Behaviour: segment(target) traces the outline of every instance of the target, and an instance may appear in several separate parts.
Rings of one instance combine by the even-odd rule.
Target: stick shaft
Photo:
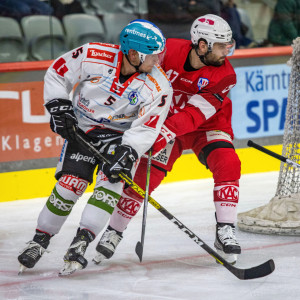
[[[173,215],[162,206],[149,195],[149,201],[153,207],[154,207],[167,218],[173,223],[190,238],[197,244],[201,247],[211,256],[227,269],[234,275],[240,279],[250,279],[262,277],[268,275],[273,272],[275,267],[272,259],[267,262],[255,267],[247,269],[240,269],[233,266],[229,263],[210,247],[199,237],[195,234],[182,223]],[[101,161],[109,162],[100,152],[83,137],[76,130],[75,132],[79,142],[87,147],[87,148],[95,157]],[[136,184],[130,177],[125,174],[121,172],[119,175],[133,190],[143,197],[145,197],[145,191]]]
[[[260,145],[253,142],[254,141],[249,140],[247,144],[250,147],[252,147],[273,157],[281,161],[292,165],[295,167],[296,167],[300,168],[300,164],[297,163],[287,158],[272,151],[268,149],[267,149]]]

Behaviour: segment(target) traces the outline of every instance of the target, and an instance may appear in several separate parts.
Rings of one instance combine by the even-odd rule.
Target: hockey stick
[[[149,196],[150,175],[151,171],[152,153],[152,152],[152,147],[149,151],[148,156],[147,166],[146,183],[145,193],[144,202],[143,215],[142,224],[141,243],[139,240],[136,245],[135,251],[140,260],[141,263],[142,261],[143,252],[145,233],[146,221],[147,215],[147,211]]]
[[[275,267],[274,261],[271,259],[264,263],[254,267],[245,269],[242,269],[235,267],[229,263],[216,252],[211,248],[202,240],[182,223],[162,206],[157,202],[149,195],[149,201],[154,207],[174,224],[198,245],[203,248],[206,252],[238,278],[242,280],[253,279],[262,277],[266,276],[270,274],[274,271]],[[98,160],[103,161],[109,163],[109,161],[80,133],[75,130],[77,141],[87,148]],[[145,197],[145,191],[138,186],[134,181],[125,174],[121,172],[119,175],[133,190],[143,197]]]
[[[257,144],[250,140],[249,139],[247,145],[267,154],[281,161],[291,165],[295,167],[300,168],[300,164],[297,163],[287,158],[272,151],[265,148],[260,145]]]

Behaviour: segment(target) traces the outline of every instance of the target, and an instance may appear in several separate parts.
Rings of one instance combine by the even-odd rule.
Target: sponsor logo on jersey
[[[110,115],[108,118],[109,120],[113,121],[126,120],[132,118],[136,116],[136,113],[131,113],[133,114],[126,116],[128,115],[122,114],[121,114],[113,116]]]
[[[59,180],[59,185],[69,190],[74,192],[77,195],[81,196],[86,189],[87,187],[87,181],[79,178],[75,176],[69,175],[63,175]]]
[[[192,81],[185,78],[181,78],[180,80],[191,84],[194,83]]]
[[[235,84],[231,84],[233,85],[230,85],[223,90],[222,93],[226,93],[227,92],[235,86]]]
[[[168,77],[165,72],[159,64],[156,64],[156,65],[159,70],[164,76],[168,81],[169,82],[169,86],[171,87],[171,83],[169,78]]]
[[[81,161],[87,162],[93,164],[93,166],[96,162],[95,158],[92,156],[83,155],[78,152],[75,154],[74,152],[70,157],[71,160],[75,160],[76,162]]]
[[[174,140],[170,140],[172,141],[169,141],[164,149],[159,152],[160,153],[151,159],[154,160],[164,165],[165,166],[169,165],[168,164],[169,159],[172,151],[172,149],[174,145]]]
[[[116,54],[115,53],[104,50],[97,49],[91,48],[88,49],[87,57],[90,58],[102,60],[107,61],[111,63],[113,63],[114,59]]]
[[[199,18],[198,21],[199,21],[206,24],[210,25],[214,25],[214,21],[210,19],[204,18]]]
[[[90,101],[84,98],[80,98],[79,103],[78,101],[77,106],[81,107],[83,109],[88,112],[92,113],[96,112],[92,109],[88,108],[88,106],[90,103]]]
[[[141,205],[139,202],[129,198],[123,198],[122,196],[117,205],[118,208],[127,214],[133,216],[136,214],[139,209],[139,208]]]
[[[209,80],[206,78],[199,78],[197,85],[199,89],[199,91],[203,88],[209,84]]]
[[[152,82],[153,82],[158,92],[162,91],[161,90],[161,89],[158,83],[155,78],[154,78],[148,74],[147,75],[148,79]]]
[[[136,105],[138,102],[138,96],[137,92],[133,91],[131,91],[128,96],[128,98],[131,106],[132,105]]]

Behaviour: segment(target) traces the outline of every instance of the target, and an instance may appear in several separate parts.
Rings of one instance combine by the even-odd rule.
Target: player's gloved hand
[[[162,125],[161,130],[157,138],[152,147],[152,154],[154,157],[158,155],[160,151],[164,149],[169,141],[175,139],[176,135],[176,134],[169,129],[166,125]]]
[[[131,177],[131,170],[135,161],[138,159],[138,155],[136,151],[131,147],[127,145],[118,145],[115,149],[115,153],[112,160],[110,164],[104,163],[102,166],[102,170],[103,172],[107,177],[111,183],[116,183],[120,181],[121,179],[118,175],[121,171],[130,177]]]
[[[78,126],[77,118],[74,113],[73,106],[71,101],[66,99],[54,99],[45,104],[46,109],[47,109],[51,116],[50,121],[50,126],[53,132],[57,133],[69,141],[73,141],[77,138],[75,138],[74,125],[77,130]]]

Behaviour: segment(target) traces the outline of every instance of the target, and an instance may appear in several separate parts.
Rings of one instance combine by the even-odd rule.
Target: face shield
[[[223,52],[224,50],[225,56],[229,56],[233,55],[233,54],[235,50],[236,43],[234,39],[232,38],[230,42],[220,43],[216,43],[214,44],[218,44],[219,47]]]
[[[146,62],[152,64],[150,63],[156,64],[158,64],[157,63],[161,65],[164,59],[164,58],[166,51],[166,46],[163,51],[157,54],[144,54],[140,52],[138,52],[139,57],[140,61],[140,64],[144,63],[146,60]]]

